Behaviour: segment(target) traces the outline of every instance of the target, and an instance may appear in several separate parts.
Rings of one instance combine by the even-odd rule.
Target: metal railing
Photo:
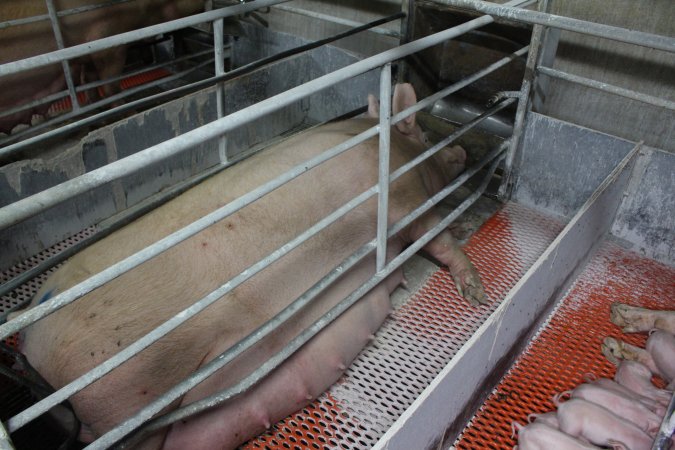
[[[138,170],[162,159],[222,135],[228,131],[340,82],[380,67],[384,67],[381,82],[382,111],[379,124],[287,172],[189,225],[123,260],[0,326],[0,339],[5,338],[66,305],[217,222],[307,171],[376,135],[381,134],[381,164],[378,184],[346,204],[320,222],[183,311],[101,364],[9,420],[5,423],[11,433],[95,381],[162,337],[270,264],[373,195],[378,194],[378,234],[376,239],[358,252],[354,258],[362,258],[373,250],[377,250],[377,271],[370,280],[289,344],[285,349],[239,385],[213,399],[205,400],[209,405],[234,395],[283,361],[285,357],[313,336],[429,241],[480,196],[502,157],[506,143],[492,153],[479,165],[466,172],[448,187],[391,227],[387,227],[386,194],[389,183],[429,157],[481,120],[515,101],[510,99],[494,108],[389,176],[387,160],[389,140],[386,133],[393,124],[517,58],[526,52],[526,47],[472,76],[453,85],[392,117],[387,104],[391,87],[390,63],[492,22],[493,18],[485,16],[376,55],[316,79],[128,157],[0,209],[0,227],[10,226],[78,194]],[[491,166],[481,188],[473,194],[454,212],[388,264],[385,259],[387,239],[432,207],[487,164]],[[101,448],[116,442],[155,415],[164,406],[152,402],[136,418],[131,418],[93,443],[90,448]],[[327,278],[309,291],[298,301],[305,302],[317,294],[329,283]],[[250,343],[251,335],[228,351],[229,358]],[[196,383],[191,379],[186,385],[177,385],[172,395],[180,395]],[[217,369],[207,365],[194,377],[205,377]],[[356,263],[357,259],[347,259],[333,275]],[[274,328],[284,319],[283,315],[267,326]],[[292,314],[298,304],[294,303],[286,314]],[[513,0],[510,5],[525,3],[521,0]],[[159,403],[171,398],[168,393]],[[187,410],[183,410],[175,415],[185,414]]]

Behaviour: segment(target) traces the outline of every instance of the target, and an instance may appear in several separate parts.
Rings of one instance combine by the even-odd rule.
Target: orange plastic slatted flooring
[[[609,320],[610,305],[615,301],[653,309],[675,309],[675,269],[623,249],[608,241],[602,245],[546,324],[529,345],[471,421],[455,444],[457,449],[511,449],[517,442],[511,438],[511,421],[526,423],[528,414],[552,411],[556,408],[550,399],[554,394],[573,388],[584,382],[583,375],[592,372],[599,377],[613,378],[615,367],[605,359],[600,350],[602,340],[606,337],[613,337],[644,348],[646,334],[625,334]]]
[[[128,89],[171,75],[171,72],[163,68],[158,68],[140,74],[125,78],[120,81],[120,86],[122,90]],[[49,114],[61,114],[69,111],[72,109],[72,105],[70,97],[66,97],[51,104],[49,110]],[[77,94],[79,105],[84,105],[88,103],[88,98],[85,92],[79,92]],[[98,87],[98,93],[102,98],[104,95],[102,89]]]
[[[496,308],[500,302],[562,229],[563,225],[517,204],[507,204],[484,224],[471,238],[464,249],[480,273],[491,304],[476,308],[470,307],[456,292],[454,283],[446,270],[438,270],[416,294],[392,314],[378,332],[376,340],[361,353],[340,380],[308,407],[273,426],[267,433],[247,443],[243,449],[364,449],[372,447],[394,422],[419,395],[477,329]]]

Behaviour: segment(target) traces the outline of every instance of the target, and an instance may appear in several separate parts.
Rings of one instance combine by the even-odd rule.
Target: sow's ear
[[[396,84],[394,91],[392,106],[394,115],[412,106],[417,103],[417,99],[414,89],[411,84],[407,83],[403,84]],[[402,133],[408,135],[412,135],[416,134],[416,130],[415,113],[412,114],[396,124],[397,129]]]

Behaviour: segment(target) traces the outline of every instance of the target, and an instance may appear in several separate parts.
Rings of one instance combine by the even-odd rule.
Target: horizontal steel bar
[[[13,225],[71,197],[127,175],[193,146],[217,137],[256,118],[278,110],[294,102],[342,81],[364,73],[382,65],[437,44],[493,21],[490,17],[485,16],[370,57],[320,77],[210,123],[115,162],[53,187],[0,209],[0,230]]]
[[[93,449],[103,448],[116,442],[140,426],[164,408],[258,342],[307,304],[336,279],[377,248],[377,237],[366,244],[346,259],[332,271],[280,313],[272,319],[181,382],[146,406],[136,414],[103,436],[107,439],[99,445],[87,447]],[[227,395],[230,390],[226,390],[163,415],[149,422],[138,435],[134,435],[130,441],[123,443],[122,448],[135,444],[149,433],[195,414],[216,406],[235,395]],[[397,222],[388,233],[388,238],[393,236],[450,194],[468,179],[492,161],[492,166],[486,178],[488,182],[500,160],[499,155],[503,153],[505,146],[503,144],[471,169],[471,175],[456,180],[423,204]],[[457,217],[483,192],[487,184],[485,179],[478,195],[472,194],[470,203],[463,202],[458,213],[452,212],[448,224]],[[406,258],[400,259],[400,265],[426,243],[418,244],[428,233],[410,246],[418,246],[416,251],[410,252]],[[362,195],[368,194],[368,198],[374,195],[378,189],[374,186]],[[283,362],[292,352],[285,354],[279,363]],[[434,236],[445,228],[436,226],[437,231]],[[257,370],[251,376],[259,380],[256,376]]]
[[[377,126],[372,128],[297,166],[278,177],[172,234],[115,264],[47,301],[31,309],[12,320],[0,326],[0,340],[4,338],[84,295],[99,286],[113,279],[233,213],[314,167],[342,153],[377,134]],[[10,431],[14,431],[95,381],[186,321],[222,296],[227,288],[234,283],[234,279],[197,303],[188,308],[98,366],[6,422]],[[243,273],[238,278],[246,279],[251,276],[248,269]]]
[[[56,116],[37,125],[35,125],[20,132],[12,134],[1,142],[13,142],[21,139],[25,136],[36,132],[70,120],[74,118],[98,109],[101,107],[135,95],[140,92],[145,91],[155,86],[179,79],[206,66],[210,66],[213,62],[213,58],[202,62],[181,72],[175,73],[171,75],[124,90],[118,93],[81,107],[79,109],[70,111]],[[0,150],[0,158],[12,152],[11,146]]]
[[[330,15],[285,5],[276,5],[274,9],[283,11],[314,18],[321,20],[351,27],[362,26],[363,24],[359,22]],[[374,33],[392,37],[399,38],[401,34],[396,30],[392,30],[384,28],[372,28],[368,30]]]
[[[510,20],[552,27],[622,42],[671,52],[675,52],[675,38],[659,35],[576,19],[540,12],[514,8],[480,0],[429,0],[435,3],[461,8],[469,9]]]
[[[147,432],[153,431],[195,414],[214,407],[244,392],[257,383],[286,360],[291,355],[320,331],[327,326],[406,261],[446,228],[482,195],[502,158],[495,159],[480,187],[459,205],[453,212],[413,243],[361,286],[294,339],[277,354],[236,385],[179,409],[168,413],[150,423]],[[406,227],[422,214],[419,207],[396,223],[396,228],[400,230]],[[457,188],[461,183],[454,182],[435,196],[437,202],[444,198]],[[361,248],[370,248],[369,253],[376,245],[376,238]],[[498,151],[491,153],[492,159],[502,154],[505,147],[502,145]],[[111,437],[121,438],[117,432],[113,435],[111,430]],[[486,165],[481,163],[477,170]],[[487,157],[483,162],[492,160]]]
[[[98,52],[102,50],[161,34],[173,31],[205,22],[209,22],[220,18],[243,14],[255,10],[290,0],[256,0],[254,1],[210,11],[148,27],[123,33],[40,55],[0,65],[0,76],[18,73],[26,70],[40,67]]]
[[[659,107],[675,110],[675,102],[665,99],[623,88],[610,84],[572,74],[542,66],[538,66],[537,69],[540,73],[550,77],[574,83],[606,92]]]
[[[57,18],[89,11],[105,7],[112,6],[116,4],[123,3],[136,0],[112,0],[107,2],[103,3],[78,7],[65,10],[57,11]],[[13,26],[24,25],[36,22],[48,20],[50,19],[48,14],[34,16],[0,22],[0,29],[7,28]]]
[[[329,43],[345,37],[350,36],[366,29],[403,17],[402,12],[369,23],[361,27],[354,28],[330,37],[309,43],[250,63],[232,70],[222,75],[209,78],[133,101],[124,104],[85,118],[73,123],[69,123],[39,135],[5,147],[0,150],[0,160],[24,148],[34,145],[43,140],[65,134],[75,130],[95,123],[100,120],[104,120],[112,116],[160,101],[164,101],[198,91],[203,88],[208,87],[218,82],[227,81],[251,72],[260,67],[280,60],[289,58],[297,54]],[[13,135],[1,143],[14,142],[18,139]],[[28,130],[18,138],[29,133]]]

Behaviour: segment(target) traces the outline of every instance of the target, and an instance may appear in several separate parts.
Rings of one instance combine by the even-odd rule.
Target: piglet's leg
[[[646,332],[650,331],[655,328],[667,331],[675,335],[675,311],[668,311],[652,310],[644,308],[632,306],[620,303],[613,303],[611,306],[610,318],[613,323],[622,328],[625,333]]]
[[[602,348],[602,352],[609,361],[616,365],[620,363],[621,360],[630,360],[639,362],[646,366],[653,373],[661,374],[655,363],[650,353],[646,350],[638,347],[610,337],[605,338],[601,347]]]
[[[448,230],[444,230],[425,246],[424,250],[430,254],[440,262],[448,267],[449,271],[455,282],[459,294],[463,297],[472,305],[476,306],[488,302],[478,272]],[[411,241],[415,241],[440,222],[438,215],[432,212],[424,215],[412,224],[409,237]]]

